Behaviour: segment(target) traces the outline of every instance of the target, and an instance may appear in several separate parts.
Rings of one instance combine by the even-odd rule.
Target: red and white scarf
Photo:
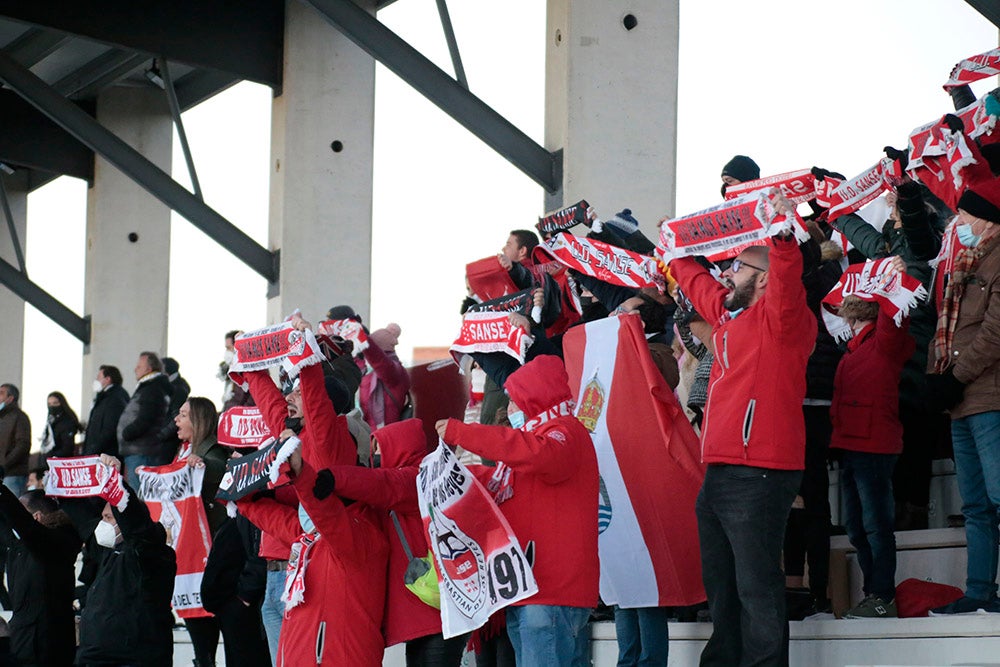
[[[501,312],[505,313],[516,312],[528,316],[532,309],[533,303],[533,289],[529,288],[518,292],[480,303],[475,304],[469,307],[468,311],[475,312],[493,312],[497,313]]]
[[[927,292],[919,280],[907,274],[896,271],[892,266],[890,257],[849,266],[835,286],[822,301],[824,322],[831,336],[838,340],[847,340],[853,337],[853,332],[847,322],[837,314],[845,297],[853,295],[863,300],[877,302],[882,311],[892,316],[897,327],[902,325],[902,321],[919,302],[927,298]]]
[[[512,497],[514,493],[513,482],[513,471],[504,461],[499,461],[495,470],[486,485],[486,489],[492,494],[494,500],[498,505]],[[574,403],[571,399],[559,403],[545,410],[527,421],[519,430],[526,432],[530,432],[542,425],[558,417],[573,416],[574,412]]]
[[[525,333],[520,327],[514,326],[510,323],[508,313],[498,312],[468,312],[464,315],[461,331],[449,350],[458,364],[462,355],[474,352],[490,353],[495,352],[503,352],[523,363],[528,346],[533,342],[533,337]]]
[[[662,292],[664,288],[663,278],[656,268],[655,259],[601,241],[575,236],[565,232],[560,232],[535,248],[536,257],[540,254],[550,257],[564,266],[607,283],[633,288],[655,287]]]
[[[297,542],[291,546],[290,554],[286,570],[286,576],[284,589],[280,599],[285,603],[285,614],[304,601],[306,572],[311,558],[311,552],[315,544],[321,537],[318,531],[301,535]]]
[[[353,346],[352,354],[357,354],[365,350],[368,345],[368,337],[361,323],[351,319],[341,319],[337,320],[327,320],[320,323],[317,328],[317,333],[327,336],[343,338],[352,342]]]
[[[727,186],[724,199],[729,200],[746,194],[775,187],[781,188],[782,194],[795,206],[815,198],[816,194],[814,184],[816,179],[809,168],[780,174]]]
[[[843,181],[827,176],[822,181],[816,180],[817,195],[816,199],[818,204],[827,208],[826,219],[831,222],[840,216],[857,211],[875,199],[884,191],[890,187],[886,179],[896,177],[892,160],[885,158],[856,176]]]
[[[227,410],[220,415],[217,433],[217,442],[221,445],[242,448],[257,448],[267,440],[272,437],[258,407],[254,406],[247,407],[237,406]]]
[[[239,335],[235,341],[236,359],[229,369],[229,377],[237,384],[247,387],[241,372],[262,370],[279,365],[292,379],[298,376],[299,370],[303,367],[323,362],[324,358],[314,334],[311,330],[299,331],[289,321],[281,323]]]
[[[767,238],[793,229],[797,241],[803,242],[809,239],[808,231],[797,214],[791,219],[777,213],[767,191],[756,191],[684,217],[660,221],[660,240],[655,253],[665,261],[680,257],[703,255],[713,260],[733,257],[748,246],[762,244]]]
[[[540,217],[536,227],[543,238],[569,229],[575,226],[586,222],[590,206],[585,199],[575,204],[546,214]]]
[[[45,492],[47,496],[76,498],[87,497],[101,497],[122,512],[127,505],[129,496],[123,485],[121,474],[117,469],[103,464],[98,455],[85,457],[47,458],[48,470],[44,479]]]
[[[942,87],[947,91],[981,79],[1000,74],[1000,47],[987,52],[964,59],[955,65],[948,80]]]

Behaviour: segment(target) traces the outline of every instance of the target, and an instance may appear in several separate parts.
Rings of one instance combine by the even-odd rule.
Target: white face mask
[[[117,533],[114,525],[102,520],[95,529],[94,536],[97,543],[102,546],[108,548],[114,548],[117,538]]]
[[[95,379],[92,385],[92,389],[95,394],[99,393],[103,390],[103,386],[100,381]]]

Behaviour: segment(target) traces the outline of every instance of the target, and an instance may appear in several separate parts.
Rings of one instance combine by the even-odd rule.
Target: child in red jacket
[[[915,343],[908,333],[908,318],[903,319],[901,326],[895,324],[892,316],[874,302],[855,296],[846,296],[838,314],[846,320],[854,333],[840,362],[835,377],[831,414],[833,429],[830,447],[842,450],[841,467],[842,490],[845,496],[845,525],[849,539],[855,548],[864,579],[864,600],[845,614],[845,618],[880,618],[898,616],[895,601],[895,572],[894,503],[892,487],[893,470],[902,446],[902,428],[898,412],[898,387],[904,363],[914,353]]]

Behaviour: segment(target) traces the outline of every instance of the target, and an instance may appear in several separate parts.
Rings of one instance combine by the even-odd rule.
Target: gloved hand
[[[318,500],[323,500],[330,496],[334,491],[335,485],[335,479],[332,472],[329,468],[325,468],[317,472],[316,479],[313,489],[313,495]]]
[[[953,369],[948,369],[944,374],[930,374],[926,375],[930,405],[935,412],[951,409],[960,403],[963,397],[966,385],[954,377]]]
[[[905,172],[908,164],[908,149],[900,150],[890,146],[885,146],[883,150],[889,158],[895,161],[899,161],[901,169]]]
[[[965,129],[963,121],[957,116],[953,114],[947,114],[942,118],[942,122],[953,132],[964,132]]]
[[[841,180],[847,180],[844,175],[837,172],[830,171],[826,169],[815,166],[811,168],[811,172],[816,179],[822,181],[827,177],[830,177]]]

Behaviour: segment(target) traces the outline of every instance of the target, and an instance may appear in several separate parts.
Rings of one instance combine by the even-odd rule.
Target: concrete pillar
[[[625,4],[599,0],[547,0],[545,147],[551,150],[563,149],[563,191],[545,197],[546,211],[586,199],[604,219],[625,207],[631,208],[646,235],[653,239],[658,220],[674,213],[676,144],[679,0],[631,0]]]
[[[23,390],[23,363],[25,302],[6,287],[0,285],[0,338],[3,342],[3,354],[0,354],[0,383],[11,382]],[[27,196],[25,192],[12,189],[8,183],[7,194],[22,252],[26,249]],[[0,258],[18,268],[17,257],[6,220],[0,211]]]
[[[133,370],[140,351],[148,350],[163,354],[167,344],[170,237],[171,210],[102,158],[96,157],[94,184],[88,194],[84,313],[91,315],[91,345],[84,350],[82,405],[89,405],[92,394],[91,386],[99,366],[105,364],[118,366],[125,380],[125,387],[131,391],[135,385]],[[99,122],[166,172],[171,171],[173,128],[166,97],[160,89],[115,87],[102,93],[97,100],[97,118]]]
[[[297,307],[307,319],[320,320],[331,306],[348,302],[368,321],[371,286],[371,242],[375,61],[325,21],[316,11],[297,0],[289,0],[286,5],[285,54],[282,94],[274,99],[272,112],[269,244],[281,252],[280,292],[268,300],[268,321],[277,322]],[[358,3],[373,12],[374,2],[366,0]]]

